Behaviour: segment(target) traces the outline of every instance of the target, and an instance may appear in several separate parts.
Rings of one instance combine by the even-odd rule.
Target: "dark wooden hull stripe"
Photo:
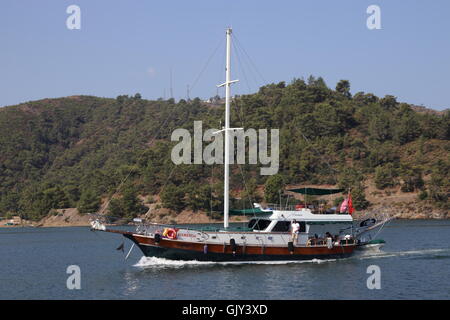
[[[294,247],[293,253],[289,250],[288,246],[284,247],[241,246],[237,245],[233,254],[231,245],[217,244],[208,244],[205,251],[205,243],[196,243],[180,241],[174,241],[163,239],[158,243],[152,238],[142,236],[130,233],[123,233],[123,235],[137,244],[145,256],[151,256],[160,257],[177,260],[219,261],[260,261],[283,260],[301,260],[342,258],[349,257],[355,249],[355,245],[337,246],[330,249],[326,247]]]

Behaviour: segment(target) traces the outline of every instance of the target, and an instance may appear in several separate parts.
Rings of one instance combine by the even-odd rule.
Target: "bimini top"
[[[341,193],[345,191],[345,189],[327,189],[315,188],[311,188],[307,187],[309,188],[306,188],[290,189],[286,191],[294,192],[306,195],[329,195],[334,194]]]
[[[268,210],[265,211],[261,210],[258,206],[258,208],[245,209],[241,210],[230,210],[230,214],[233,215],[239,215],[256,214],[270,214],[273,212]]]

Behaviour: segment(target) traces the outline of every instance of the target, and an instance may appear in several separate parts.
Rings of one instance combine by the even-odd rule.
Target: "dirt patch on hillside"
[[[383,212],[401,219],[450,219],[450,214],[447,210],[436,208],[426,201],[418,201],[419,191],[413,192],[402,192],[400,186],[389,188],[382,190],[377,189],[372,179],[366,180],[366,198],[371,204],[370,209],[362,211],[362,213],[379,212]]]
[[[90,226],[89,219],[90,219],[89,215],[83,215],[78,212],[77,208],[67,208],[65,209],[58,209],[48,215],[38,222],[37,226],[42,227],[52,227],[73,226]]]
[[[223,218],[216,218],[209,215],[204,211],[200,211],[184,210],[178,213],[174,211],[165,208],[161,208],[156,204],[151,204],[149,207],[149,211],[141,217],[149,221],[157,223],[170,224],[196,224],[215,223],[219,223],[223,222]],[[248,221],[250,217],[242,216],[231,216],[229,220],[231,222],[237,222]]]

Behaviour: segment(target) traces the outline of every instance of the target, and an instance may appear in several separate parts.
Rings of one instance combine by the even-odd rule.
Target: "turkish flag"
[[[354,208],[352,202],[351,193],[349,193],[348,200],[348,211],[350,215],[352,215],[354,211]]]

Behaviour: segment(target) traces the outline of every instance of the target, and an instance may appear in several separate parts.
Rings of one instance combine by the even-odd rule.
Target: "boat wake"
[[[320,264],[338,261],[338,259],[322,259],[302,260],[268,261],[238,261],[222,262],[206,261],[190,260],[186,261],[182,260],[174,260],[163,258],[142,256],[139,261],[132,266],[144,269],[160,269],[200,267],[235,265],[276,265],[299,264]],[[355,259],[359,260],[385,258],[407,256],[433,258],[450,258],[450,248],[443,248],[439,249],[428,249],[393,252],[386,252],[381,250],[375,251],[360,252],[351,257],[339,260],[349,261]]]
[[[241,265],[276,265],[297,264],[310,263],[319,264],[323,263],[336,261],[336,259],[320,259],[304,260],[292,261],[288,260],[284,261],[237,261],[223,262],[205,261],[191,260],[187,261],[164,259],[166,258],[151,257],[147,257],[143,256],[134,266],[146,269],[147,268],[176,268],[197,267],[208,266]]]
[[[192,266],[207,265],[211,265],[215,262],[205,262],[194,260],[187,261],[179,260],[172,260],[163,258],[142,256],[140,260],[134,265],[135,267],[146,268],[180,268]]]
[[[431,249],[413,250],[405,251],[391,252],[379,250],[380,251],[373,251],[361,252],[353,257],[361,260],[364,259],[385,258],[396,257],[409,256],[428,257],[426,258],[440,257],[444,256],[450,258],[450,248],[440,248],[438,249]]]

